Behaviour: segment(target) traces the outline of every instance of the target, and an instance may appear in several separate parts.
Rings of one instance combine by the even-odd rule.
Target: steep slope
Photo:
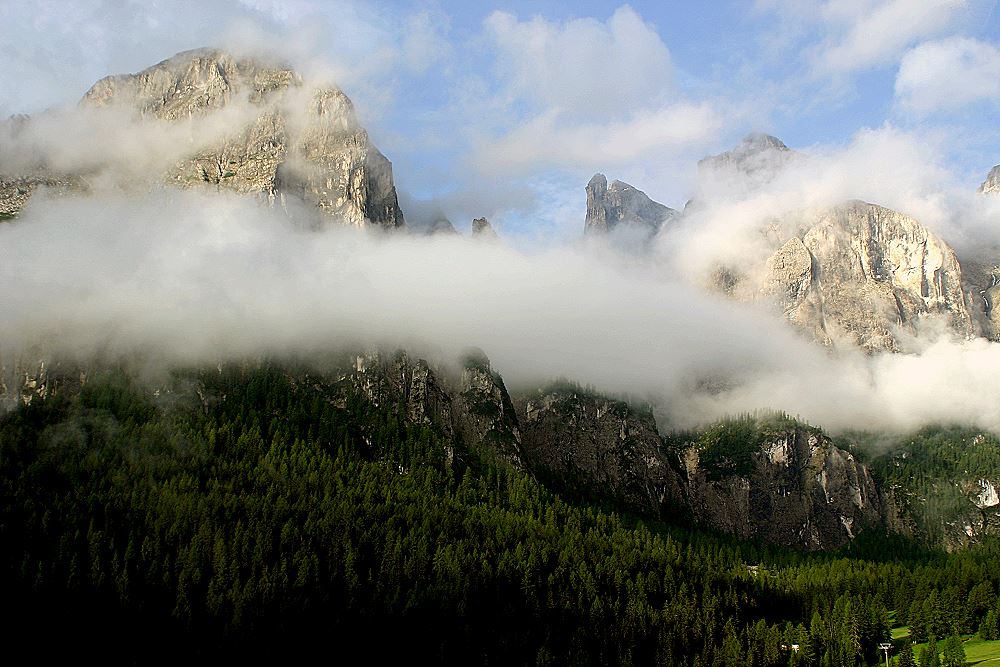
[[[349,225],[394,228],[405,226],[393,183],[391,163],[378,151],[357,121],[351,101],[336,87],[306,89],[300,76],[288,67],[250,58],[238,58],[218,50],[200,49],[181,53],[138,73],[110,76],[98,81],[85,95],[81,103],[84,108],[126,110],[138,125],[194,123],[201,132],[217,124],[221,126],[163,174],[150,176],[180,187],[210,186],[283,201],[287,197],[298,198]],[[17,213],[35,186],[75,179],[80,175],[45,172],[31,176],[9,175],[0,179],[0,212]]]
[[[560,384],[515,399],[524,435],[524,457],[538,478],[566,492],[613,501],[641,514],[674,521],[679,518],[738,537],[812,550],[842,547],[866,530],[883,529],[887,522],[883,499],[868,468],[822,433],[782,417],[723,421],[694,434],[661,438],[653,416],[624,403],[572,385]]]
[[[718,423],[704,431],[697,439],[681,444],[680,454],[685,475],[684,488],[688,505],[697,524],[710,526],[738,536],[809,549],[829,549],[843,546],[865,530],[881,526],[885,520],[884,508],[873,478],[866,467],[820,432],[783,419],[765,420],[742,419]]]
[[[991,169],[983,183],[979,187],[978,192],[982,194],[1000,194],[1000,165],[996,165]]]
[[[884,443],[872,448],[876,453],[870,466],[883,485],[891,516],[892,527],[899,532],[918,536],[930,543],[944,546],[949,550],[956,550],[980,541],[986,536],[1000,534],[1000,442],[995,435],[958,427],[928,427],[898,439],[886,449]]]
[[[524,435],[524,453],[535,474],[553,487],[577,496],[612,499],[643,514],[661,515],[665,505],[680,498],[680,478],[665,452],[652,414],[636,410],[624,402],[611,399],[564,383],[515,399]]]
[[[714,288],[741,299],[770,302],[792,322],[822,344],[845,347],[858,347],[870,351],[898,351],[904,348],[906,338],[916,333],[922,321],[934,317],[959,337],[968,338],[983,333],[978,321],[979,306],[971,303],[964,286],[962,268],[952,248],[913,218],[874,204],[854,200],[825,210],[799,212],[791,217],[799,232],[781,242],[763,266],[747,271],[721,269],[716,276]]]
[[[811,275],[788,276],[783,255],[788,256],[788,244],[770,259],[765,283],[783,289],[783,306],[793,320],[817,334],[821,331],[835,343],[845,343],[871,350],[899,350],[902,332],[913,333],[920,319],[929,316],[938,316],[960,337],[971,337],[976,333],[962,284],[962,271],[954,252],[946,243],[915,220],[897,212],[872,204],[856,201],[822,212],[802,236],[797,265],[804,266],[807,252],[811,261]]]

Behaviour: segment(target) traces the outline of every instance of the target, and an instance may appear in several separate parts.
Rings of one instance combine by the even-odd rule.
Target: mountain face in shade
[[[626,183],[616,180],[609,185],[604,174],[595,174],[586,187],[587,197],[587,211],[585,225],[585,234],[605,234],[616,230],[631,231],[649,238],[658,233],[664,224],[677,216],[677,211],[652,200],[643,192]]]
[[[162,173],[147,174],[148,178],[184,188],[209,186],[286,203],[288,198],[299,199],[347,225],[398,228],[405,225],[393,182],[391,164],[372,143],[366,131],[358,124],[351,101],[336,87],[307,88],[299,75],[287,66],[250,58],[240,58],[218,50],[200,49],[181,53],[136,74],[113,75],[97,81],[80,102],[84,110],[124,111],[137,126],[164,127],[184,125],[200,138],[191,151]],[[33,190],[40,186],[75,182],[87,174],[59,173],[43,168],[34,173],[0,175],[0,213],[14,214],[22,208]]]

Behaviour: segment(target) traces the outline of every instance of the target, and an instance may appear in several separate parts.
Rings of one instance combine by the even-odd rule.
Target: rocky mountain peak
[[[472,236],[477,238],[488,239],[497,239],[498,235],[486,217],[477,218],[472,221]]]
[[[82,104],[97,107],[120,104],[132,107],[142,116],[153,116],[165,120],[173,120],[207,112],[224,107],[239,95],[245,95],[250,102],[259,103],[270,93],[284,89],[291,85],[302,85],[302,79],[289,67],[259,59],[239,58],[218,49],[201,48],[179,53],[136,74],[111,75],[100,80],[83,96]]]
[[[138,124],[191,122],[192,132],[201,138],[163,173],[149,176],[183,188],[210,186],[284,203],[289,196],[318,208],[332,220],[359,227],[403,228],[405,224],[393,183],[391,162],[373,145],[366,131],[358,124],[352,102],[337,86],[327,85],[310,88],[291,67],[262,58],[239,57],[221,50],[204,48],[183,52],[137,73],[108,76],[95,83],[81,101],[81,106],[98,111],[107,108],[125,109]],[[0,176],[0,213],[14,214],[23,207],[35,186],[74,181],[78,174],[27,174]],[[118,169],[135,179],[135,169]]]
[[[656,234],[666,222],[677,216],[677,211],[650,199],[645,193],[631,185],[619,180],[613,180],[609,187],[606,176],[599,173],[593,176],[586,187],[587,197],[587,211],[585,223],[585,233],[590,234],[611,232],[620,226],[638,232],[648,238]]]
[[[718,283],[717,289],[748,299],[773,300],[787,318],[824,344],[854,346],[871,351],[900,351],[902,339],[916,332],[921,319],[932,317],[942,320],[955,334],[966,339],[977,334],[977,325],[964,286],[962,269],[952,248],[916,220],[891,209],[860,201],[852,201],[827,209],[800,212],[796,217],[799,233],[780,242],[757,276],[745,284]]]
[[[1000,194],[1000,164],[992,168],[984,181],[979,187],[978,192],[982,194]]]
[[[745,178],[749,177],[752,183],[762,183],[772,179],[795,153],[776,137],[761,132],[750,132],[735,148],[713,156],[708,156],[698,162],[699,173],[719,175],[726,177],[739,176]]]

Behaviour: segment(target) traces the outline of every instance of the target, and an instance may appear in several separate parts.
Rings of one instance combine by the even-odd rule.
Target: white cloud
[[[487,173],[536,173],[542,168],[560,168],[576,172],[633,167],[641,163],[672,161],[681,151],[701,150],[724,125],[717,105],[687,100],[672,88],[674,69],[670,53],[654,27],[627,4],[617,9],[606,21],[586,18],[557,22],[538,17],[523,21],[506,12],[494,12],[484,21],[485,34],[495,49],[495,93],[479,107],[487,111],[474,134],[471,161],[478,169]]]
[[[941,33],[951,27],[969,5],[968,0],[757,0],[756,9],[773,12],[787,24],[798,26],[799,37],[804,40],[800,45],[814,75],[825,76],[839,76],[894,63],[907,48],[919,40]],[[811,26],[813,31],[802,31],[802,26]]]
[[[459,237],[425,238],[371,234],[335,227],[311,234],[295,228],[282,213],[246,198],[204,191],[160,190],[133,198],[103,192],[92,198],[35,199],[16,222],[0,225],[0,281],[7,289],[0,327],[7,365],[22,352],[76,354],[86,363],[95,353],[186,362],[211,362],[270,354],[305,354],[377,344],[453,359],[469,344],[484,348],[511,387],[565,376],[609,390],[658,399],[675,427],[759,407],[781,408],[827,427],[892,429],[951,419],[999,430],[1000,343],[938,341],[918,355],[834,355],[794,334],[783,321],[669,278],[662,266],[588,247],[569,245],[530,253]],[[705,393],[705,380],[712,380],[722,391]]]
[[[633,108],[662,102],[671,85],[673,68],[669,51],[653,27],[628,5],[618,8],[605,23],[589,17],[560,23],[538,17],[522,22],[510,13],[493,12],[484,23],[487,35],[497,49],[497,66],[499,75],[505,82],[505,94],[513,98],[525,99],[543,109],[557,109],[569,115],[590,118],[605,118],[626,113]]]
[[[898,103],[904,110],[918,114],[926,114],[937,111],[953,111],[982,100],[1000,100],[1000,49],[991,44],[965,37],[953,37],[945,39],[923,43],[906,53],[902,60],[895,84],[895,92]]]
[[[480,169],[501,171],[541,165],[587,169],[599,169],[623,165],[654,157],[661,152],[679,150],[692,144],[703,145],[711,140],[722,127],[722,119],[710,104],[677,103],[650,110],[641,110],[622,121],[572,123],[558,110],[551,110],[529,120],[511,132],[499,138],[486,140],[476,148],[474,159]]]
[[[838,27],[843,31],[822,50],[817,67],[828,72],[852,71],[893,62],[905,48],[920,38],[937,33],[948,27],[958,11],[967,6],[967,0],[891,0],[887,2],[873,2],[869,0],[848,0],[826,3],[823,8],[823,15],[829,25]]]

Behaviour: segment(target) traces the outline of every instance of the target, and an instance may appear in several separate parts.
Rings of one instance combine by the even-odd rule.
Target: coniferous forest
[[[863,534],[846,553],[809,554],[748,543],[637,518],[612,506],[565,501],[530,477],[428,427],[406,424],[395,406],[376,407],[357,396],[334,402],[278,363],[174,373],[172,391],[153,391],[119,371],[99,372],[79,387],[34,400],[0,418],[0,574],[4,596],[3,638],[7,648],[41,660],[95,658],[112,665],[243,659],[289,661],[314,655],[329,663],[418,659],[432,664],[601,665],[868,665],[877,663],[893,622],[910,624],[916,638],[945,640],[958,633],[997,633],[1000,544],[988,541],[955,554],[926,550],[899,538]]]

